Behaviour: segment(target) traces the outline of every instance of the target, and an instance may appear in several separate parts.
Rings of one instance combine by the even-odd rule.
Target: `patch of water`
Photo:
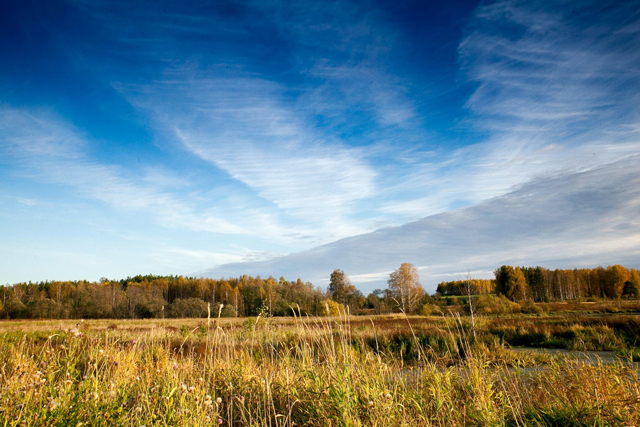
[[[514,350],[530,354],[534,353],[547,356],[555,356],[561,359],[568,359],[591,365],[600,365],[623,364],[627,365],[630,364],[634,367],[640,380],[640,362],[630,362],[629,359],[617,355],[612,351],[580,351],[561,349],[533,348],[527,347],[515,347]],[[537,365],[539,366],[524,368],[518,368],[518,370],[525,373],[529,373],[544,370],[546,365]]]

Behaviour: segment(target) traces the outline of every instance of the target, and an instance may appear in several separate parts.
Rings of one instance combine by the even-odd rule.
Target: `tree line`
[[[354,314],[359,310],[373,310],[380,313],[395,311],[416,312],[421,305],[424,294],[414,265],[405,263],[389,277],[389,289],[378,291],[366,298],[351,284],[347,275],[341,270],[336,270],[331,274],[329,288],[325,291],[299,279],[290,282],[282,277],[277,280],[273,277],[263,278],[244,275],[238,278],[219,279],[171,276],[140,275],[117,281],[104,278],[96,282],[82,281],[59,281],[25,282],[12,285],[0,286],[0,318],[51,318],[169,318],[219,316],[225,317],[265,315],[274,316],[289,316],[294,313],[305,315],[337,315],[347,310]]]
[[[495,271],[495,279],[496,292],[514,301],[529,299],[539,302],[544,301],[561,301],[588,298],[606,298],[615,299],[623,297],[632,298],[638,298],[640,291],[640,271],[633,269],[628,269],[620,265],[615,265],[604,268],[563,270],[561,269],[551,270],[540,267],[515,267],[505,265]]]
[[[272,277],[267,278],[244,276],[238,278],[218,279],[171,276],[140,275],[117,281],[104,278],[97,282],[81,281],[52,281],[22,283],[0,287],[0,315],[5,318],[147,318],[174,317],[206,317],[210,313],[212,317],[254,316],[262,313],[275,316],[291,315],[293,306],[303,314],[321,315],[326,308],[324,291],[303,280],[287,281],[282,277],[278,280]]]
[[[81,281],[48,281],[0,286],[0,318],[111,318],[214,317],[255,316],[259,315],[288,316],[293,314],[293,310],[302,315],[336,315],[345,310],[354,313],[423,313],[425,306],[453,304],[455,300],[439,297],[498,293],[513,301],[531,300],[536,301],[568,300],[586,298],[637,298],[640,293],[640,271],[617,265],[592,269],[550,270],[540,267],[514,267],[505,265],[495,270],[495,280],[471,279],[440,283],[433,297],[424,292],[415,265],[405,262],[389,275],[387,289],[376,289],[366,297],[352,284],[344,271],[338,269],[331,274],[329,286],[326,291],[300,279],[294,280],[242,276],[237,278],[219,279],[170,276],[140,275],[117,281],[104,278],[97,282]]]
[[[635,269],[628,269],[620,265],[609,266],[605,268],[600,266],[592,269],[558,269],[552,270],[541,267],[515,267],[508,265],[504,265],[494,271],[495,279],[491,280],[462,280],[438,283],[436,296],[461,296],[467,294],[466,286],[469,282],[474,295],[487,294],[494,294],[504,295],[512,301],[532,300],[537,302],[560,301],[588,298],[602,298],[615,299],[623,297],[628,298],[637,298],[640,294],[640,271]]]
[[[471,286],[474,294],[486,294],[495,293],[495,281],[488,279],[470,279],[468,280],[461,280],[445,282],[445,281],[439,283],[436,289],[436,294],[443,296],[461,296],[467,294],[467,285]]]

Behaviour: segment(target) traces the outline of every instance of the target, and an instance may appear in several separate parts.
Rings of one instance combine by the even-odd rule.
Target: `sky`
[[[47,280],[118,278],[140,274],[235,276],[246,274],[303,279],[324,287],[332,270],[341,268],[361,290],[383,287],[390,271],[406,261],[417,265],[425,289],[433,291],[437,281],[459,279],[467,272],[486,278],[502,263],[569,268],[621,263],[628,267],[640,268],[640,194],[637,190],[640,165],[640,1],[402,1],[278,1],[150,2],[83,0],[7,0],[0,7],[0,283]]]

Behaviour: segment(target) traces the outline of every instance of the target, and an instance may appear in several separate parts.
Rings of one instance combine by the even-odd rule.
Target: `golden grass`
[[[515,358],[517,353],[497,343],[467,341],[461,319],[385,317],[345,318],[238,319],[190,320],[117,321],[107,320],[82,322],[79,335],[72,332],[77,322],[2,322],[0,341],[0,424],[10,426],[148,426],[417,426],[508,425],[638,425],[640,421],[640,394],[637,366],[627,363],[590,365],[568,360],[552,360],[541,370],[522,370],[496,357]],[[376,346],[406,330],[409,321],[418,333],[429,328],[439,332],[443,340],[440,350],[422,343],[417,335],[406,334],[402,346],[419,346],[418,359],[408,363],[401,348],[395,353],[376,351]]]

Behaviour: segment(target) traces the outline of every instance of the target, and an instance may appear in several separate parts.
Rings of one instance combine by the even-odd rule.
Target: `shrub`
[[[532,301],[531,300],[527,300],[520,304],[521,310],[522,313],[531,314],[540,314],[544,312],[543,308],[536,304]]]
[[[221,314],[220,312],[221,317],[236,317],[237,315],[236,311],[233,306],[229,305],[225,305],[222,309]]]
[[[327,299],[322,302],[323,307],[321,310],[320,315],[325,316],[338,316],[344,313],[345,309],[343,305],[336,302],[332,300]]]
[[[427,303],[425,303],[422,307],[419,314],[423,316],[428,316],[441,313],[442,312],[439,308],[439,307],[433,304]]]
[[[520,305],[509,300],[503,295],[498,296],[492,295],[481,295],[475,301],[475,312],[482,314],[499,314],[516,313],[520,311]]]

